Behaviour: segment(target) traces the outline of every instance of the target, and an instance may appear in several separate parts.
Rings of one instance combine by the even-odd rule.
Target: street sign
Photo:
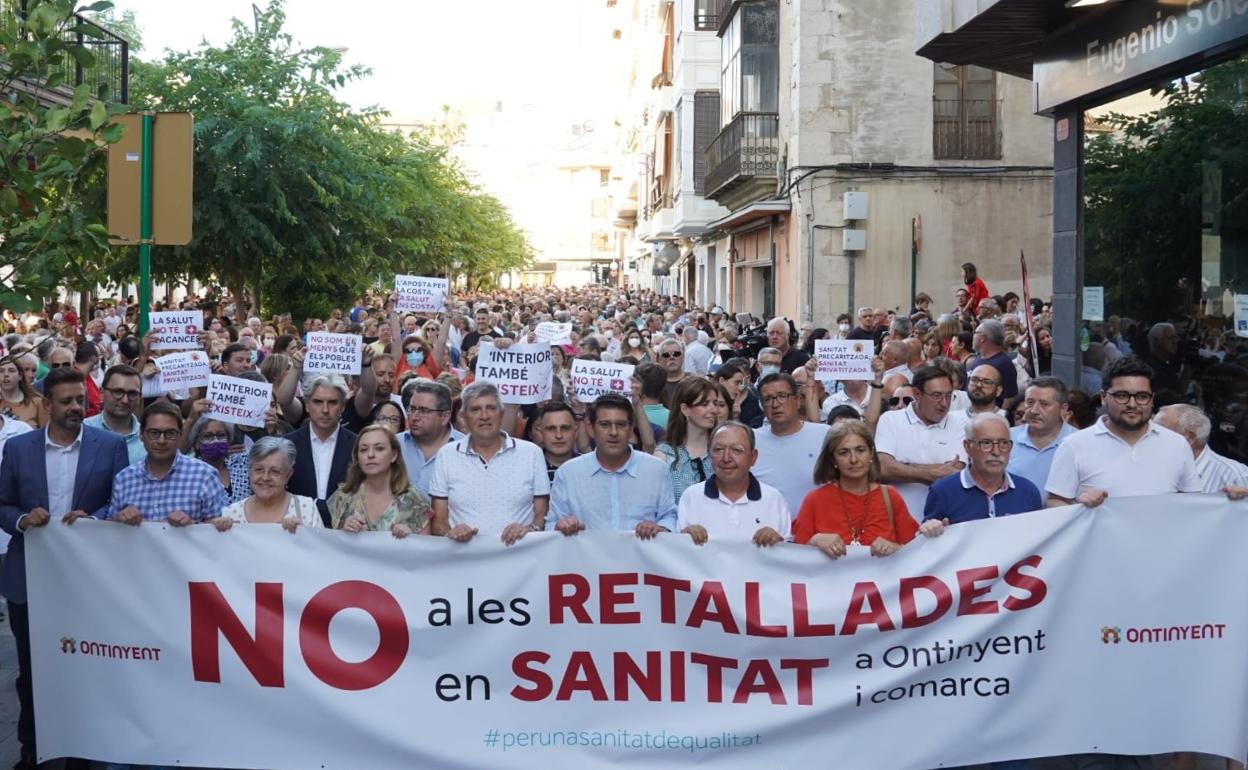
[[[191,113],[171,112],[152,115],[152,147],[151,244],[156,245],[185,245],[190,241],[192,232],[193,147],[193,119]],[[125,127],[122,139],[108,147],[108,182],[107,195],[108,227],[113,245],[139,245],[141,241],[142,129],[142,114],[117,115],[113,120]]]

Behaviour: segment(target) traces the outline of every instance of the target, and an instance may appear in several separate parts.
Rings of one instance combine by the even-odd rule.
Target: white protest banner
[[[536,327],[535,333],[538,341],[553,345],[560,344],[571,344],[571,334],[573,326],[572,322],[564,323],[549,321],[540,323]]]
[[[307,346],[303,369],[309,373],[337,373],[351,375],[361,374],[362,350],[362,337],[357,335],[321,332],[309,332],[306,337]]]
[[[438,313],[445,309],[445,304],[448,293],[448,282],[447,278],[426,277],[406,275],[396,275],[395,286],[397,298],[396,309],[399,312]]]
[[[154,312],[149,314],[149,328],[154,334],[151,349],[155,351],[170,350],[184,350],[200,347],[199,333],[203,328],[203,312],[199,310],[188,310],[186,311],[174,311]]]
[[[263,428],[267,411],[270,407],[272,387],[270,383],[214,374],[212,374],[206,398],[212,402],[212,406],[205,412],[205,416],[213,416],[230,423]]]
[[[247,525],[222,534],[210,527],[124,526],[92,520],[33,529],[26,534],[31,646],[40,760],[71,755],[146,765],[390,770],[409,767],[570,768],[633,767],[824,768],[833,752],[837,768],[911,770],[1090,752],[1140,755],[1185,750],[1238,758],[1248,753],[1248,603],[1232,597],[1248,580],[1246,505],[1215,496],[1110,497],[1099,509],[1065,508],[954,525],[940,538],[920,538],[888,558],[872,558],[861,548],[834,562],[812,547],[712,540],[701,548],[677,533],[642,542],[630,532],[534,533],[507,548],[493,531],[462,545],[438,538]],[[1155,557],[1158,532],[1167,532],[1165,558]],[[274,740],[274,714],[299,715],[280,722],[281,740]],[[211,714],[211,719],[169,719],[170,715]]]
[[[505,349],[498,348],[491,341],[481,341],[475,373],[476,379],[493,383],[498,387],[503,403],[520,404],[533,404],[551,399],[553,367],[550,346],[544,343],[526,344],[514,344]]]
[[[1085,286],[1082,291],[1083,303],[1082,320],[1089,321],[1104,321],[1104,286]]]
[[[211,375],[211,367],[208,354],[202,351],[189,351],[170,354],[156,358],[154,362],[160,373],[160,381],[164,392],[181,392],[191,388],[208,387]]]
[[[1242,337],[1248,337],[1248,295],[1234,295],[1234,329],[1237,336]]]
[[[593,403],[599,396],[608,393],[614,393],[631,398],[631,379],[635,367],[631,364],[613,363],[574,359],[572,363],[571,376],[572,394],[582,403]]]
[[[874,353],[874,348],[870,341],[858,340],[815,340],[815,351],[818,367],[816,378],[822,381],[853,381],[874,379],[871,363]]]

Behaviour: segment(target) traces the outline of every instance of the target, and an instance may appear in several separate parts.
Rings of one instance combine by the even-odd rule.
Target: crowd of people
[[[272,402],[263,428],[234,425],[211,414],[204,389],[170,393],[162,384],[149,336],[138,337],[137,307],[126,299],[101,303],[84,321],[65,305],[23,315],[3,311],[5,357],[0,358],[0,527],[11,536],[0,579],[19,654],[21,768],[35,766],[35,744],[23,538],[28,529],[90,517],[126,525],[212,526],[221,531],[256,524],[467,540],[487,536],[511,545],[534,531],[628,530],[641,539],[685,535],[696,544],[744,538],[763,548],[787,542],[813,546],[833,560],[859,546],[882,558],[961,523],[1076,503],[1094,508],[1108,498],[1183,492],[1248,497],[1248,469],[1218,410],[1238,409],[1193,374],[1185,330],[1115,318],[1092,325],[1078,383],[1052,376],[1051,308],[1034,303],[1035,347],[1028,333],[1028,310],[1013,293],[995,297],[968,262],[962,286],[942,303],[920,293],[909,308],[865,307],[839,317],[832,329],[696,306],[682,298],[605,286],[460,292],[437,314],[400,314],[392,295],[370,294],[325,319],[236,318],[234,302],[191,297],[174,307],[205,310],[200,342],[215,371],[272,385]],[[536,405],[505,404],[495,384],[473,377],[480,346],[532,343],[541,321],[572,323],[570,342],[553,345],[552,399]],[[316,330],[362,335],[360,376],[304,373],[305,335]],[[868,340],[875,348],[871,379],[836,382],[821,378],[814,353],[817,340]],[[575,359],[634,363],[630,397],[614,393],[579,402],[569,375]],[[1234,370],[1244,359],[1233,338],[1218,333],[1203,354]],[[1080,768],[1145,767],[1148,758],[1089,755],[1078,760]],[[1176,767],[1192,767],[1193,757],[1179,755]]]

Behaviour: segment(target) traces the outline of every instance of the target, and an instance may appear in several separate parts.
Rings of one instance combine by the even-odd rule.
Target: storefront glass
[[[1241,461],[1248,459],[1248,327],[1237,335],[1234,328],[1234,295],[1248,293],[1248,56],[1243,56],[1182,79],[1171,81],[1085,113],[1084,204],[1084,286],[1104,288],[1104,323],[1087,322],[1084,389],[1094,390],[1095,371],[1106,358],[1104,341],[1145,358],[1157,371],[1158,405],[1183,401],[1201,406],[1213,421],[1212,448]]]

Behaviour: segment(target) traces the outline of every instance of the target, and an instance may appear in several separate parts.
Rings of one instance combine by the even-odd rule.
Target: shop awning
[[[1064,0],[938,0],[929,4],[930,12],[939,16],[931,19],[929,29],[936,33],[917,51],[919,55],[937,62],[961,65],[976,65],[1028,79],[1032,77],[1032,63],[1041,44],[1050,34],[1076,19],[1087,19],[1113,5],[1067,8]]]
[[[652,271],[652,275],[657,276],[668,276],[672,267],[679,259],[681,255],[681,251],[675,242],[669,241],[661,248],[655,256]]]

